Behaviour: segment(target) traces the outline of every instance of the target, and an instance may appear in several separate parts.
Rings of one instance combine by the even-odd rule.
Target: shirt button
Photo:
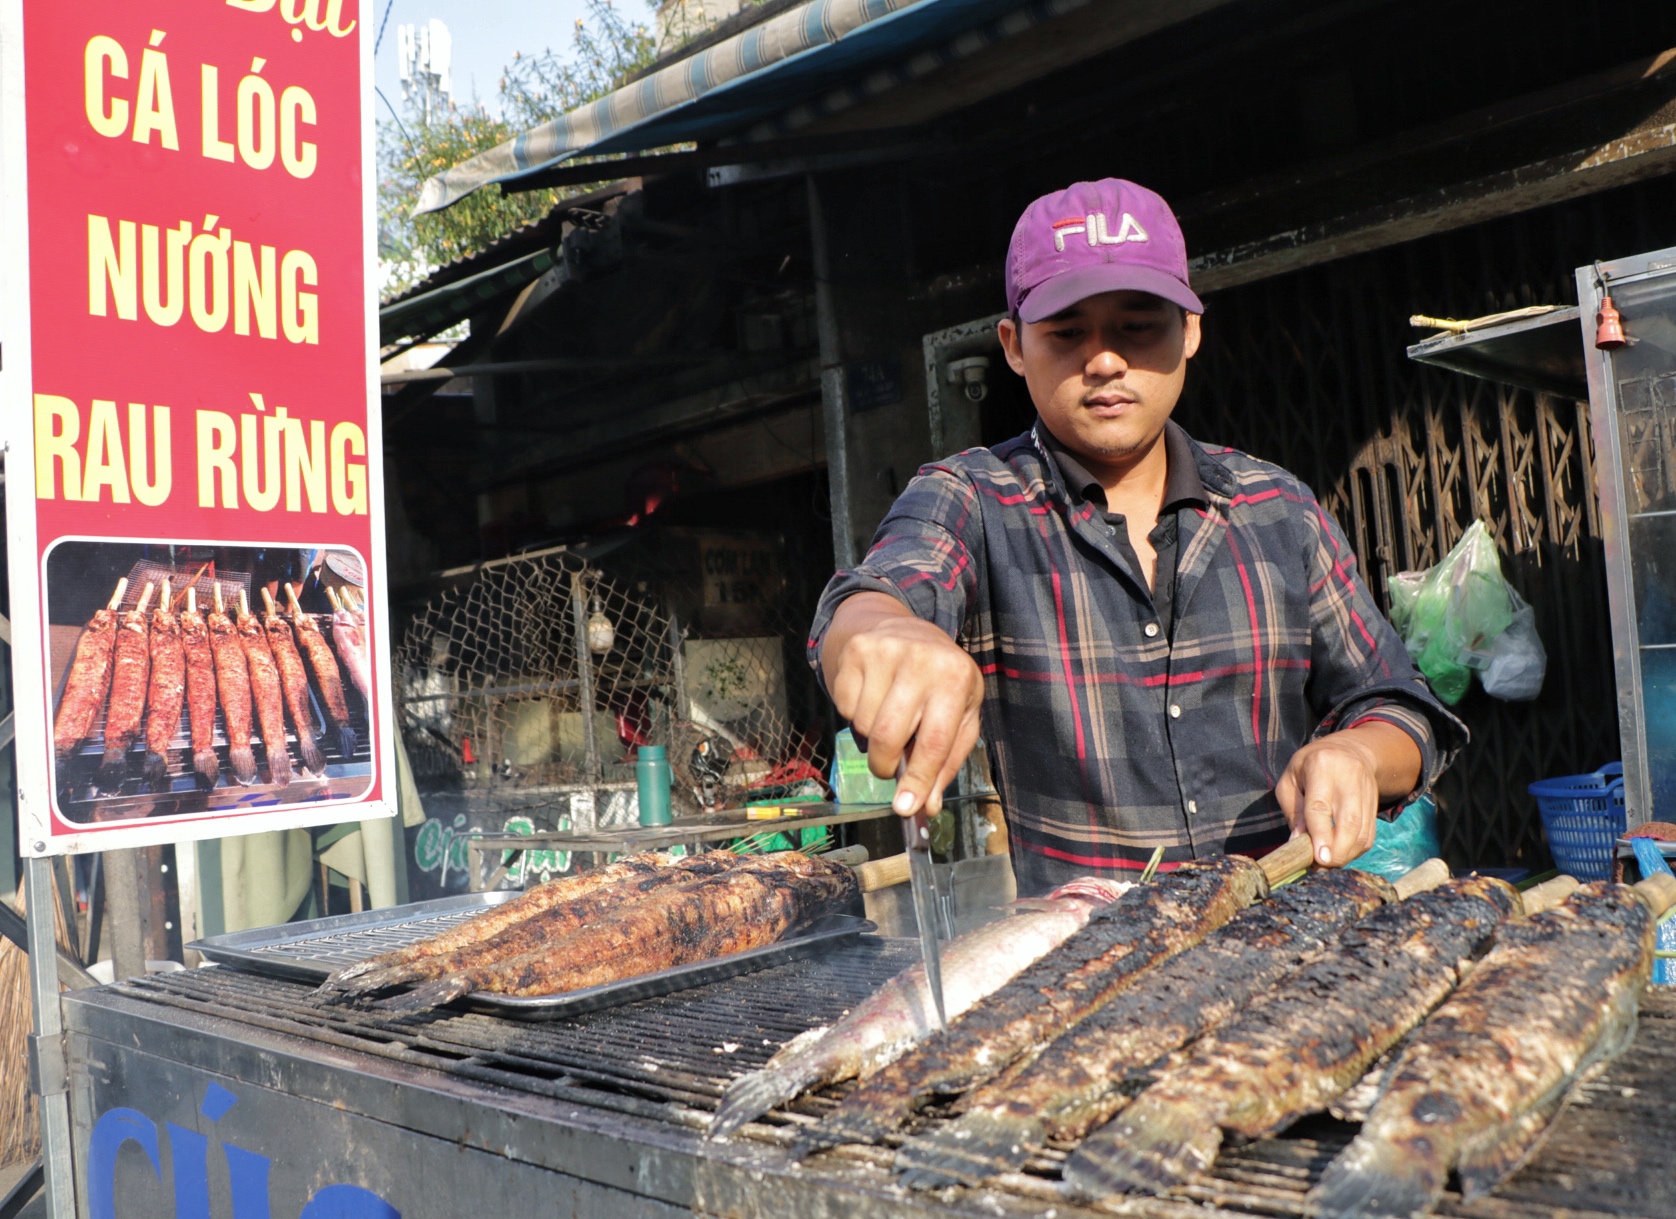
[[[1197,813],[1197,805],[1195,800],[1189,800],[1187,803],[1187,810],[1190,815]]]
[[[1181,714],[1181,709],[1179,705],[1175,704],[1171,704],[1168,709],[1169,716],[1172,718],[1179,718]]]
[[[1144,634],[1149,638],[1158,636],[1160,628],[1157,623],[1148,623],[1144,628]]]

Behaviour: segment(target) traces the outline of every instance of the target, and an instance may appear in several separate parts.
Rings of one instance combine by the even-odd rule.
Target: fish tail
[[[240,748],[236,747],[229,750],[230,765],[234,778],[239,785],[250,786],[257,782],[257,768],[253,751],[249,746]]]
[[[352,726],[345,724],[338,728],[338,749],[341,757],[346,761],[352,759],[356,751],[358,743],[356,732]]]
[[[282,742],[279,748],[269,748],[267,755],[270,781],[277,787],[286,787],[294,780],[290,757]]]
[[[708,1135],[711,1139],[725,1138],[774,1107],[794,1098],[811,1085],[820,1082],[820,1069],[767,1067],[748,1074],[732,1082],[726,1090],[710,1124]]]
[[[954,1123],[927,1135],[907,1140],[898,1151],[894,1169],[902,1175],[902,1183],[910,1188],[932,1189],[954,1184],[976,1186],[989,1177],[1020,1168],[1031,1153],[1043,1145],[1045,1134],[1043,1121],[1034,1115],[1026,1117],[992,1109],[968,1111]]]
[[[391,1013],[406,1014],[426,1011],[443,1005],[465,996],[476,989],[476,984],[465,975],[456,975],[419,986],[408,992],[383,1001],[382,1008]]]
[[[1066,1189],[1073,1197],[1092,1201],[1120,1193],[1163,1194],[1188,1182],[1195,1174],[1208,1171],[1215,1162],[1223,1134],[1213,1115],[1206,1115],[1202,1106],[1177,1100],[1143,1098],[1088,1138],[1064,1165]]]
[[[314,734],[305,730],[299,734],[299,749],[303,768],[308,772],[315,775],[325,774],[325,760]]]
[[[1404,1219],[1429,1210],[1441,1193],[1446,1180],[1446,1169],[1410,1143],[1401,1144],[1365,1134],[1359,1135],[1345,1151],[1330,1164],[1309,1197],[1321,1219]]]
[[[164,791],[168,788],[167,760],[164,755],[148,751],[143,762],[143,776],[146,786],[153,791]]]
[[[193,753],[193,767],[201,786],[207,789],[215,786],[219,778],[219,761],[213,749]]]
[[[126,751],[108,751],[104,753],[98,769],[95,782],[100,791],[109,794],[119,789],[127,779],[127,762]]]

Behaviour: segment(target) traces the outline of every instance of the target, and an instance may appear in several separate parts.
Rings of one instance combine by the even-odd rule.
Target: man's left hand
[[[1422,757],[1412,739],[1393,725],[1380,721],[1369,721],[1310,742],[1295,752],[1275,788],[1275,797],[1295,836],[1306,833],[1311,839],[1316,861],[1323,866],[1343,866],[1373,845],[1380,802],[1398,799],[1412,790],[1419,777]]]

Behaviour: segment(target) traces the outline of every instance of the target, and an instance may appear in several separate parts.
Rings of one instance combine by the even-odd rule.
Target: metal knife
[[[938,936],[939,918],[939,895],[930,846],[929,819],[923,808],[912,816],[902,818],[909,864],[912,896],[921,945],[927,984],[935,1007],[937,1029],[947,1027],[941,971],[940,941]]]

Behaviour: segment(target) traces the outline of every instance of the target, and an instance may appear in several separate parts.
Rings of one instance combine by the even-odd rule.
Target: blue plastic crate
[[[1551,778],[1530,784],[1528,790],[1537,800],[1550,850],[1559,869],[1585,882],[1612,878],[1616,842],[1626,831],[1627,821],[1621,763],[1613,762],[1590,774]]]

